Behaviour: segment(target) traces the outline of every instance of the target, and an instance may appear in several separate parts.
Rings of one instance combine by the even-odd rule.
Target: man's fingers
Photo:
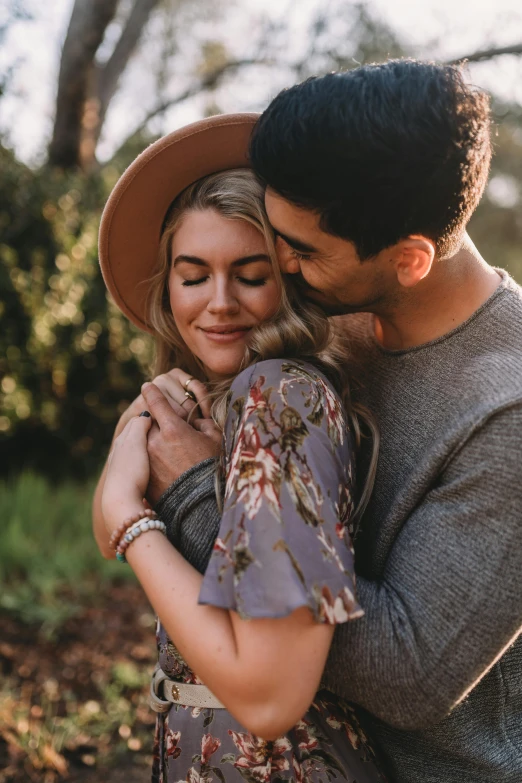
[[[216,442],[221,444],[222,436],[222,432],[217,426],[212,419],[204,418],[206,419],[197,419],[192,422],[194,428],[206,435]]]
[[[170,421],[173,415],[172,407],[160,389],[153,383],[144,383],[141,389],[141,392],[145,400],[147,407],[158,424],[160,428]]]
[[[171,405],[158,387],[153,383],[145,383],[141,390],[148,408],[158,425],[160,429],[177,428],[183,428],[188,426],[181,417],[176,414]]]

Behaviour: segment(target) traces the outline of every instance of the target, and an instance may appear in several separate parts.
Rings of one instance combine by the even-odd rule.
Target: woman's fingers
[[[186,388],[186,390],[193,393],[197,399],[200,410],[203,417],[209,418],[211,413],[211,404],[212,404],[206,385],[194,378],[190,382]]]
[[[153,382],[161,392],[177,415],[185,419],[187,418],[192,408],[197,404],[190,399],[184,404],[185,397],[178,382],[172,379],[165,373],[154,378]]]
[[[210,416],[211,401],[209,400],[207,388],[204,384],[178,368],[175,368],[161,376],[162,383],[157,384],[157,379],[154,379],[154,383],[163,389],[168,389],[169,396],[175,400],[178,404],[183,406],[183,410],[190,412],[196,406],[191,397],[195,397],[200,409],[202,416],[206,417]]]
[[[146,410],[141,413],[131,418],[114,443],[120,446],[125,445],[125,447],[135,444],[141,446],[146,445],[147,435],[152,425],[153,421],[150,411]]]

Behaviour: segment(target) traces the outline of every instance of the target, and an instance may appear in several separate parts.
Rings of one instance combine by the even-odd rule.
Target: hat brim
[[[170,204],[185,188],[202,177],[224,170],[249,167],[248,150],[251,133],[259,114],[235,114],[214,116],[189,125],[162,138],[148,147],[129,167],[118,181],[107,202],[101,220],[99,236],[99,261],[104,281],[115,303],[134,324],[144,331],[153,332],[147,321],[146,305],[147,291],[144,283],[153,276],[157,264],[159,244],[163,222]]]

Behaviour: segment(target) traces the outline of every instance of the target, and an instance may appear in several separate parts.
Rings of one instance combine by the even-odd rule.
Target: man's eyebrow
[[[313,253],[318,252],[316,248],[295,238],[289,236],[279,231],[274,229],[275,236],[279,237],[285,241],[289,246],[296,250],[300,252],[309,253]]]
[[[242,267],[255,262],[265,262],[270,263],[270,257],[266,254],[256,254],[235,259],[232,263],[232,267]],[[205,260],[195,256],[182,254],[176,257],[173,262],[173,267],[182,262],[192,264],[196,266],[205,267],[210,266]]]

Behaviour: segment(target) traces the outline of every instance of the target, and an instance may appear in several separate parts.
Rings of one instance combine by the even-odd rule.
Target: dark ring
[[[190,399],[194,402],[197,402],[197,399],[195,393],[190,390],[186,390],[185,393],[185,397]]]
[[[139,417],[151,417],[151,415],[149,411],[147,410],[143,410],[139,415]]]

